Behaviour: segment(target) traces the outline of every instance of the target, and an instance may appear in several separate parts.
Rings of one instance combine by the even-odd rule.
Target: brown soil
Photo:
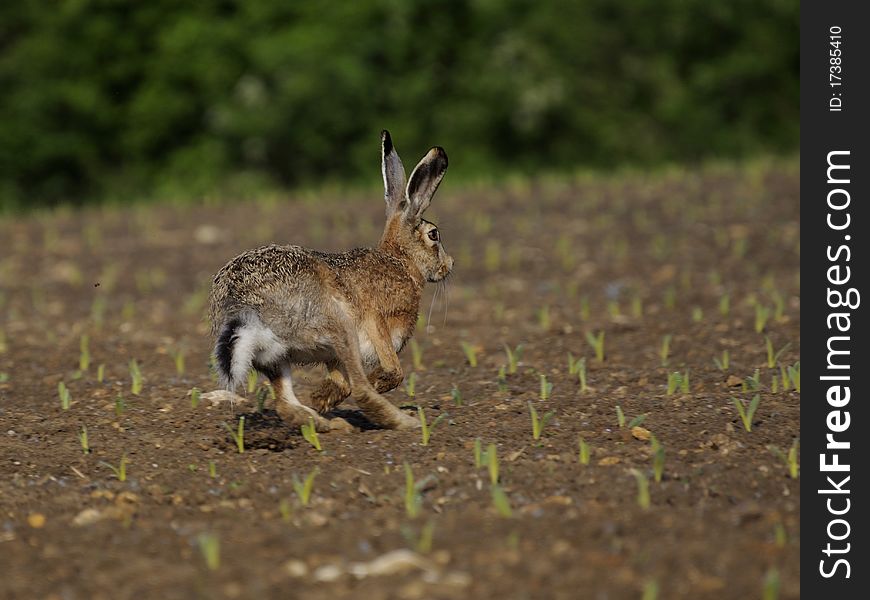
[[[338,250],[377,240],[382,212],[379,196],[175,207],[171,205],[62,212],[0,222],[0,316],[0,597],[7,598],[552,598],[637,599],[657,585],[659,598],[751,598],[778,577],[781,598],[799,597],[799,483],[770,445],[787,453],[799,431],[799,392],[773,390],[763,334],[755,332],[756,305],[774,308],[765,329],[785,366],[800,360],[799,183],[796,163],[663,173],[459,189],[447,181],[429,212],[457,261],[446,308],[438,296],[429,328],[415,335],[423,354],[413,399],[402,388],[387,395],[398,404],[420,403],[429,419],[448,414],[423,447],[418,433],[371,428],[350,402],[341,410],[360,430],[322,435],[320,454],[266,406],[191,404],[190,389],[213,390],[203,301],[212,273],[240,250],[276,240]],[[513,513],[505,518],[494,508],[487,469],[474,467],[474,439],[497,444],[501,483]],[[666,453],[663,481],[652,481],[652,446],[617,425],[616,406],[659,439]],[[738,384],[760,369],[760,403],[750,432],[745,431],[731,398],[752,399]],[[420,516],[411,519],[405,509],[405,461],[422,484]],[[505,346],[524,348],[517,373],[498,384]],[[586,358],[589,390],[581,394],[577,376],[568,375],[567,353]],[[292,482],[318,468],[309,507],[301,506]],[[555,411],[539,442],[532,439],[528,402],[541,414]],[[667,373],[690,371],[690,393],[666,394]],[[605,330],[605,361],[597,362],[585,334]],[[234,426],[245,415],[245,453],[239,454],[225,424]],[[642,509],[633,468],[649,478],[650,507]],[[128,365],[134,358],[142,369],[144,389],[133,396]],[[202,539],[219,541],[219,564],[207,567]],[[89,335],[90,366],[78,374],[80,338]],[[300,371],[301,397],[316,384],[319,370]],[[72,406],[62,411],[57,389],[60,380],[71,390]],[[108,463],[117,466],[123,455],[129,460],[126,482],[118,481]],[[590,465],[578,462],[578,435],[592,448]],[[460,342],[477,347],[478,366],[469,366]],[[668,367],[660,365],[663,336],[672,335]],[[553,385],[550,399],[540,399],[541,374]],[[731,354],[727,373],[713,363],[725,349]],[[86,425],[91,453],[84,453],[77,435]],[[179,375],[172,356],[181,349],[187,368]],[[410,348],[401,355],[407,375],[414,371]],[[727,316],[719,312],[722,295],[731,298]]]

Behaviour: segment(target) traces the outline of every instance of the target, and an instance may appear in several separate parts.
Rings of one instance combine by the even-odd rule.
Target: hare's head
[[[439,282],[449,275],[453,267],[453,258],[448,255],[442,244],[440,234],[436,225],[422,218],[446,171],[448,164],[447,155],[441,147],[432,147],[414,169],[406,184],[406,175],[401,161],[393,145],[389,132],[382,131],[382,171],[385,188],[386,214],[387,220],[381,243],[381,247],[391,247],[407,255],[429,282]]]

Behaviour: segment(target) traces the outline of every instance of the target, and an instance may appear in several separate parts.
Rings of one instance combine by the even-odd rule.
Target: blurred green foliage
[[[468,176],[632,163],[644,164],[797,150],[799,142],[799,2],[782,0],[634,0],[630,1],[428,0],[293,1],[289,0],[148,0],[17,0],[0,4],[0,207],[92,200],[107,196],[200,195],[216,190],[304,184],[331,179],[377,178],[379,131],[388,127],[409,164],[434,143],[448,148],[452,168]]]

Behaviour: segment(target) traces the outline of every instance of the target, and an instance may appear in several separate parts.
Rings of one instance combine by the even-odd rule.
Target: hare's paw
[[[350,390],[349,386],[341,386],[331,379],[325,379],[318,388],[313,391],[309,400],[309,405],[318,412],[323,413],[327,412],[345,400],[350,394]]]
[[[333,417],[328,420],[330,431],[349,432],[355,431],[355,427],[348,422],[344,419],[340,417]]]
[[[403,430],[416,429],[421,427],[421,423],[418,418],[405,414],[400,412],[396,417],[396,420],[390,426],[390,428],[398,430]]]
[[[403,373],[396,371],[386,371],[381,366],[377,366],[368,376],[369,381],[378,393],[385,393],[397,388],[401,383],[403,379]]]

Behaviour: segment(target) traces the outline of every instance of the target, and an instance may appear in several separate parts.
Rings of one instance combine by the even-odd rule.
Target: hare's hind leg
[[[334,361],[326,363],[327,372],[327,376],[316,390],[311,393],[309,403],[316,411],[322,414],[331,410],[343,402],[351,394],[351,389],[346,377],[340,368],[339,362]]]
[[[314,410],[302,404],[295,395],[292,385],[291,370],[289,365],[284,365],[269,371],[268,375],[276,395],[276,410],[283,420],[291,426],[300,426],[313,420],[318,432],[326,432],[332,429],[329,420],[321,416]]]

